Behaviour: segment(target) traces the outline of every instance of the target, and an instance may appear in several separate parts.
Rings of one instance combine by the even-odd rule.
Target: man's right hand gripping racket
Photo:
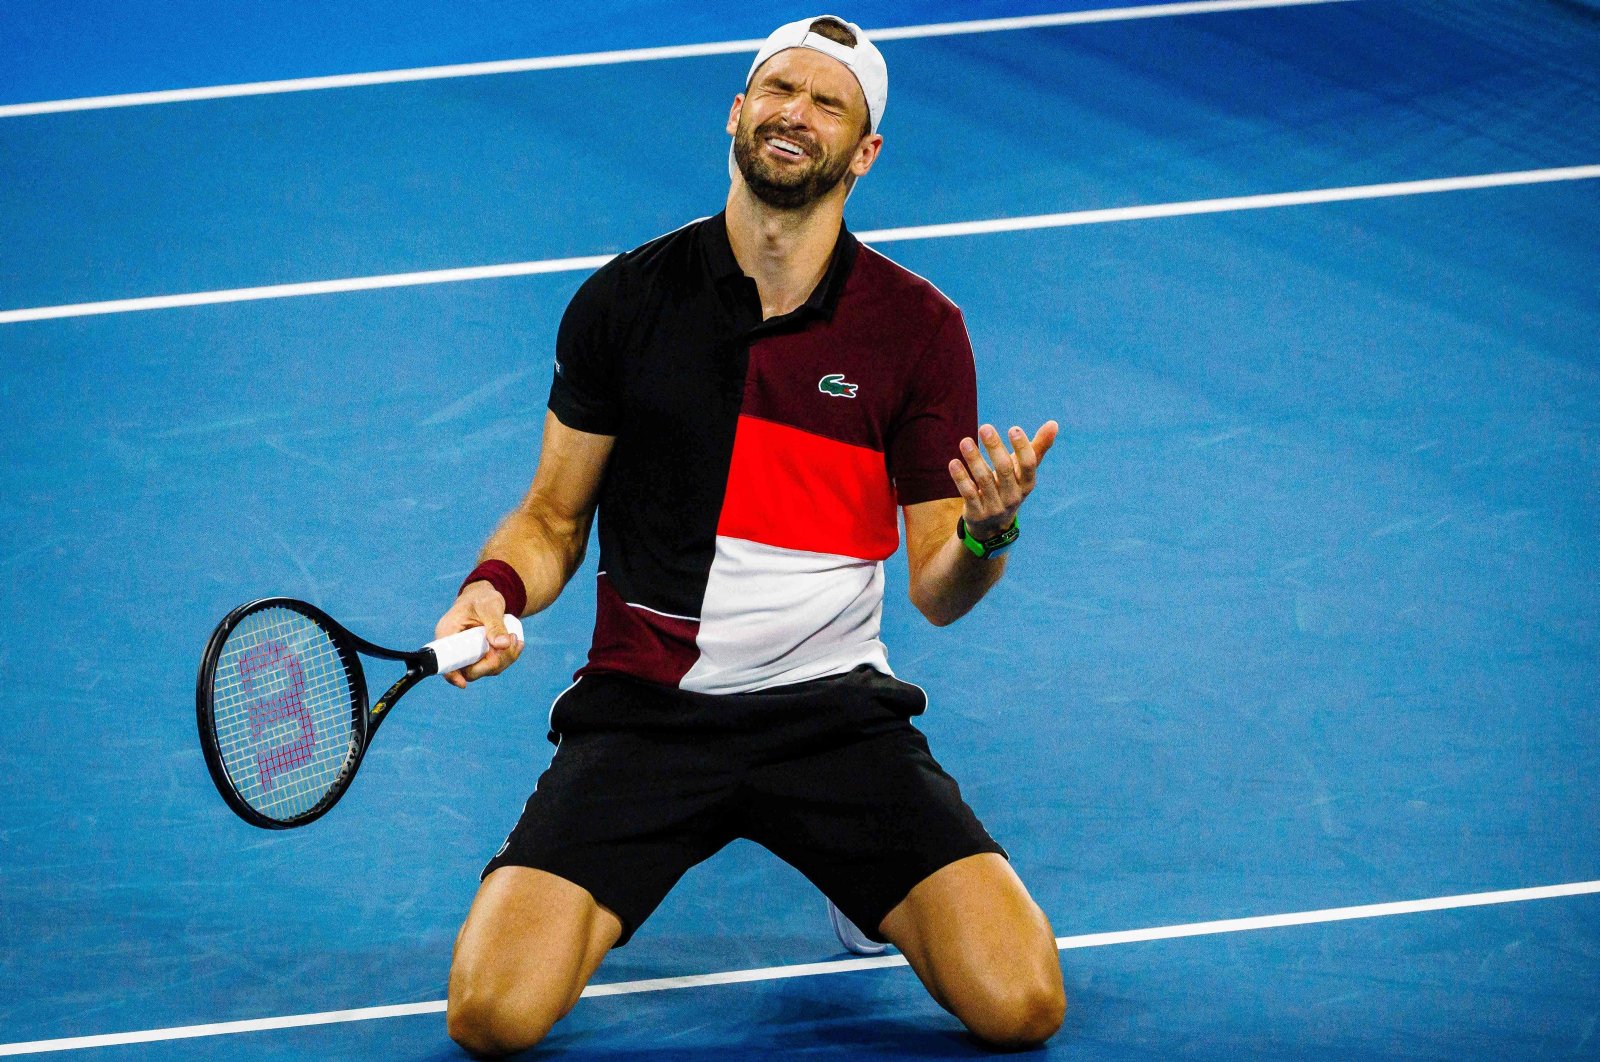
[[[197,719],[201,743],[211,776],[228,806],[250,824],[274,830],[306,825],[328,811],[348,788],[378,728],[398,699],[424,678],[461,669],[481,659],[489,651],[484,628],[472,628],[432,642],[410,653],[387,649],[358,638],[314,606],[291,598],[258,599],[233,610],[216,628],[207,645],[197,680]],[[406,671],[370,709],[366,683],[359,654],[405,663]],[[503,618],[507,631],[522,641],[521,623],[509,614]]]

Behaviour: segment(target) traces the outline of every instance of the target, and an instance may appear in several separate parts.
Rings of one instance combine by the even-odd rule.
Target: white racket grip
[[[438,662],[438,674],[442,675],[469,666],[483,658],[488,652],[488,642],[485,628],[474,627],[428,643],[425,647],[433,651]],[[507,614],[502,618],[507,631],[520,642],[525,641],[521,622],[517,617]]]

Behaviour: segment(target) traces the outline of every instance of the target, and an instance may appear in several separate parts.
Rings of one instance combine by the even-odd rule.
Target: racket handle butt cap
[[[433,650],[437,663],[437,674],[443,674],[461,669],[475,663],[487,654],[489,648],[485,628],[474,627],[429,643],[424,647]],[[517,617],[507,614],[502,619],[508,632],[520,642],[525,641],[522,625]]]

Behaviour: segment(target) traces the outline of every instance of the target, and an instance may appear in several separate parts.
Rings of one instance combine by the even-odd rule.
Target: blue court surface
[[[981,415],[1002,425],[1062,421],[1005,581],[960,624],[934,630],[906,602],[904,560],[891,561],[884,636],[896,671],[931,692],[922,728],[1063,938],[1068,1023],[1042,1053],[1066,1059],[1495,1059],[1600,1057],[1600,3],[1583,0],[1357,0],[1201,5],[884,36],[891,79],[883,159],[850,200],[848,223],[963,306],[978,355]],[[606,255],[719,209],[726,193],[724,117],[754,49],[123,106],[15,107],[40,101],[750,38],[815,11],[788,4],[202,4],[23,3],[0,12],[0,594],[0,1055],[49,1050],[87,1059],[454,1059],[440,1008],[452,943],[478,880],[550,755],[544,714],[584,657],[593,618],[593,555],[556,606],[528,622],[530,650],[508,674],[460,693],[434,680],[407,697],[340,807],[307,829],[269,834],[236,820],[212,788],[194,732],[194,673],[209,630],[235,604],[270,593],[306,598],[380,644],[424,642],[487,534],[533,475],[557,320],[590,266],[531,266],[497,278],[161,301],[161,297]],[[905,966],[860,963],[838,949],[816,891],[766,851],[739,842],[691,873],[596,983],[538,1053],[554,1058],[981,1057]],[[838,12],[872,29],[1091,10],[1068,0],[927,5],[871,0]],[[953,233],[894,229],[992,221]]]

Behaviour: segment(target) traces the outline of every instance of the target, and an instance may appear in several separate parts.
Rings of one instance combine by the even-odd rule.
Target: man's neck
[[[778,210],[754,197],[742,180],[734,180],[727,203],[726,221],[730,246],[742,270],[756,281],[765,319],[789,313],[804,303],[826,274],[841,226],[844,195],[834,192],[800,210]]]

